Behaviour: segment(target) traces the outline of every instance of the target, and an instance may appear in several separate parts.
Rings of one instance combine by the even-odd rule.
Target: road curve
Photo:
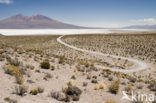
[[[65,36],[64,35],[62,36],[61,36],[57,38],[57,42],[58,42],[64,45],[65,46],[66,46],[75,50],[88,53],[96,55],[104,56],[108,56],[114,58],[120,58],[124,60],[127,60],[133,62],[135,66],[131,67],[131,69],[127,70],[112,68],[107,68],[103,66],[99,65],[94,65],[98,68],[102,68],[109,69],[113,71],[126,73],[135,72],[136,72],[147,69],[148,68],[149,68],[147,64],[142,61],[136,59],[130,58],[119,56],[107,54],[102,53],[88,50],[83,49],[75,47],[76,46],[70,45],[62,41],[61,38]]]

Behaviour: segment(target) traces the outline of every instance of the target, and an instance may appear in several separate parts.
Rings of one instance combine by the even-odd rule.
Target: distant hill
[[[87,27],[83,27],[74,25],[61,22],[50,18],[42,15],[26,16],[21,15],[23,14],[19,14],[15,16],[12,16],[12,17],[2,20],[0,20],[0,29],[53,29],[51,28],[58,29],[80,29],[85,28]]]
[[[130,26],[124,27],[124,29],[156,29],[156,25],[134,25]]]

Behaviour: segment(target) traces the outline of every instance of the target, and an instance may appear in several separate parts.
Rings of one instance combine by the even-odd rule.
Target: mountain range
[[[50,18],[42,15],[27,16],[21,15],[23,14],[19,14],[14,16],[13,16],[3,20],[0,20],[0,29],[53,29],[51,28],[58,29],[80,29],[85,28],[87,27],[78,26],[66,23],[61,22]]]
[[[156,25],[133,25],[131,26],[123,27],[123,29],[151,29],[155,30],[156,29]]]
[[[41,15],[25,16],[21,14],[20,14],[13,16],[6,19],[0,20],[0,29],[103,29],[105,28],[91,27],[87,27],[79,26],[71,24],[61,22],[54,19],[52,19],[48,17]],[[156,29],[156,25],[131,25],[133,26],[122,27],[124,28],[118,28],[121,29]],[[113,29],[111,28],[106,28],[109,29]]]

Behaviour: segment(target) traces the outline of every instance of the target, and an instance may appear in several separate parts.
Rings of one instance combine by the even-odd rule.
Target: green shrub
[[[113,81],[110,86],[109,89],[110,92],[116,94],[117,94],[120,86],[120,81],[118,80],[114,81]]]
[[[78,87],[70,85],[67,87],[68,88],[64,90],[66,91],[62,91],[66,94],[66,101],[69,102],[70,100],[77,101],[78,101],[80,96],[82,92],[83,91],[78,88]],[[70,98],[72,99],[69,99]]]
[[[30,94],[35,95],[39,94],[38,93],[38,90],[34,89],[32,90],[30,90]]]
[[[49,69],[50,67],[50,65],[49,60],[44,60],[44,61],[40,63],[41,68],[45,69]]]

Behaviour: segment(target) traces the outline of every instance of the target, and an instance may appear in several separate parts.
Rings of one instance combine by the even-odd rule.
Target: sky
[[[156,24],[156,0],[0,0],[0,19],[5,19],[5,18],[19,14],[22,14],[28,16],[39,14],[44,15],[57,20],[68,23],[82,26],[97,27],[121,27],[131,25],[151,25]]]

